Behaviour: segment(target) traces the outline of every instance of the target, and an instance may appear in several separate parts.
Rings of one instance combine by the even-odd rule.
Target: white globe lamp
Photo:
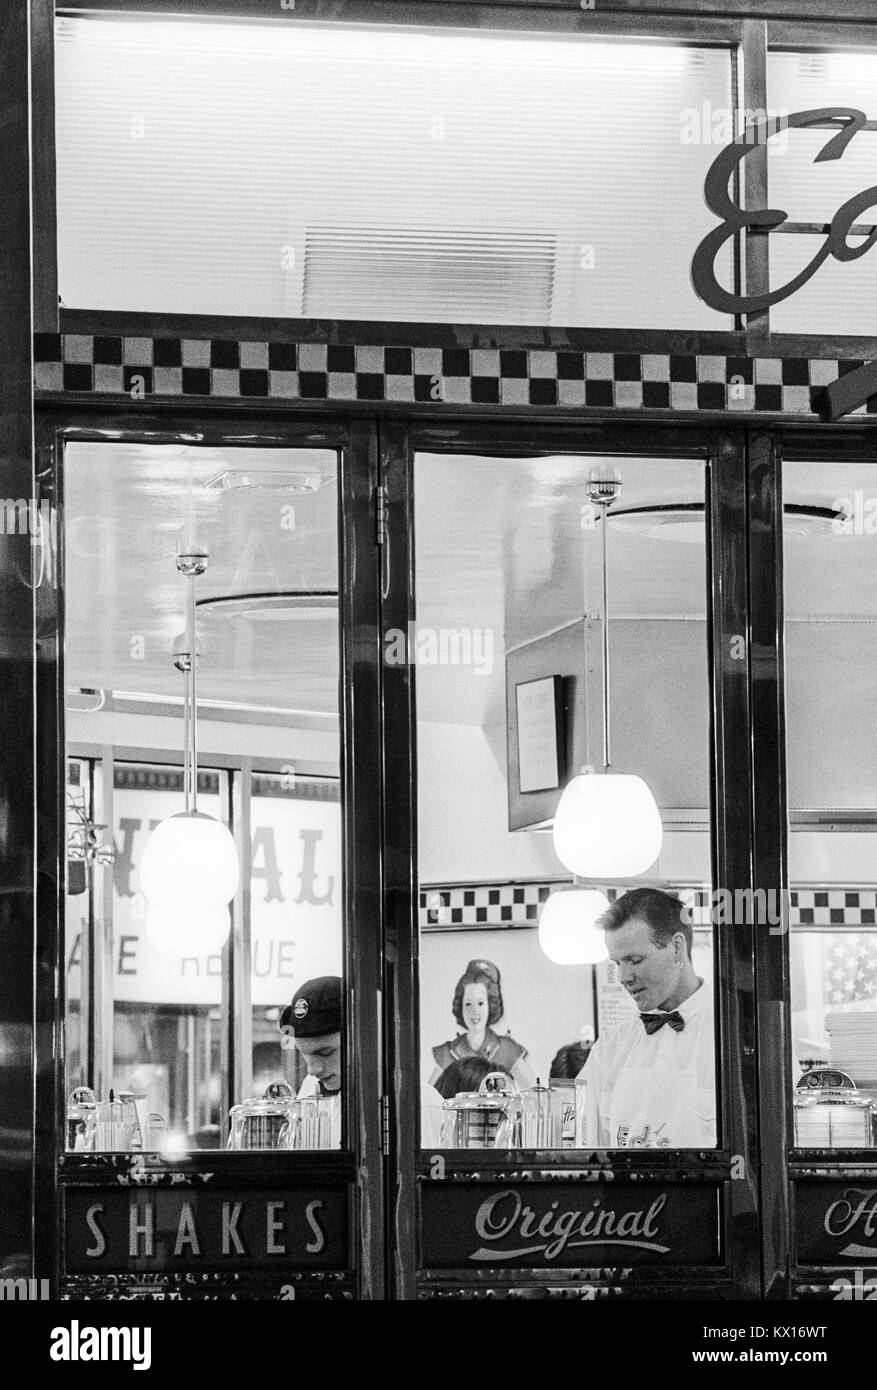
[[[239,860],[233,838],[227,826],[202,812],[189,810],[167,818],[154,829],[144,849],[139,868],[141,890],[150,903],[165,900],[184,903],[196,908],[225,908],[236,892],[240,876]]]
[[[660,812],[649,788],[640,776],[610,772],[585,772],[573,778],[562,793],[555,815],[553,827],[554,848],[560,861],[572,873],[581,878],[624,879],[644,873],[656,860],[662,848],[663,832]]]
[[[227,826],[198,809],[197,673],[199,654],[196,636],[195,582],[205,571],[209,560],[206,550],[197,543],[191,526],[182,530],[175,567],[187,581],[186,631],[174,646],[174,664],[184,677],[184,704],[183,771],[184,811],[163,820],[150,835],[139,864],[140,887],[147,902],[146,935],[157,951],[170,956],[203,956],[218,952],[230,934],[229,904],[236,893],[240,877],[240,864],[234,840]]]
[[[538,939],[540,947],[549,960],[561,965],[596,964],[608,959],[604,933],[596,924],[597,920],[609,907],[609,901],[602,892],[592,889],[574,888],[557,890],[549,896],[543,907],[538,926]]]
[[[186,957],[205,957],[219,952],[228,938],[230,931],[230,913],[227,905],[222,907],[200,907],[170,899],[161,899],[148,903],[145,928],[146,936],[153,948],[162,955],[175,958]]]

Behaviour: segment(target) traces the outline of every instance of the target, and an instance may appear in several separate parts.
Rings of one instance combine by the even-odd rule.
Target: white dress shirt
[[[586,1083],[580,1144],[586,1148],[666,1147],[673,1148],[708,1148],[716,1146],[716,1099],[714,1013],[711,988],[702,984],[677,1007],[686,1027],[676,1031],[667,1023],[649,1035],[638,1013],[600,1035],[577,1079]]]

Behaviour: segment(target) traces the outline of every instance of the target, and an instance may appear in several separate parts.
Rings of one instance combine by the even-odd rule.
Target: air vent
[[[550,323],[553,296],[556,237],[552,232],[442,227],[382,227],[326,226],[309,228],[305,242],[303,316],[388,320],[421,319],[423,303],[430,303],[430,318],[447,322],[487,322],[505,319],[511,310],[519,322]]]
[[[819,78],[824,78],[828,71],[828,55],[824,53],[810,52],[801,52],[798,56],[798,68],[800,77]]]

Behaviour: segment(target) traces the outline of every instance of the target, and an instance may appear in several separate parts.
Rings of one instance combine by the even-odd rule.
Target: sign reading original
[[[576,1267],[617,1254],[628,1264],[651,1262],[708,1264],[719,1262],[719,1186],[661,1186],[644,1184],[632,1189],[591,1185],[560,1188],[555,1184],[529,1184],[521,1187],[487,1186],[481,1183],[424,1184],[422,1191],[422,1229],[423,1265],[436,1268],[457,1268],[469,1266]]]

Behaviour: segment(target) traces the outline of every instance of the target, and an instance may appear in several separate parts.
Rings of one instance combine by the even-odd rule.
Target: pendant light
[[[610,726],[607,533],[609,508],[620,494],[620,483],[616,478],[592,475],[587,486],[590,503],[601,510],[602,537],[603,741],[603,772],[585,768],[568,783],[561,796],[554,819],[553,836],[555,850],[562,864],[578,877],[601,880],[626,879],[646,872],[660,853],[663,835],[660,813],[650,789],[642,778],[633,774],[617,773],[611,769]]]
[[[597,920],[609,907],[608,898],[599,890],[575,887],[556,890],[547,898],[541,913],[538,928],[538,942],[547,958],[559,965],[596,964],[609,958],[604,933],[596,924]]]
[[[208,554],[188,538],[182,543],[176,561],[177,571],[188,580],[186,630],[173,664],[184,674],[184,810],[160,822],[147,841],[139,867],[140,886],[147,901],[146,933],[155,949],[169,956],[208,955],[220,949],[230,933],[229,904],[237,889],[240,875],[239,860],[233,837],[225,824],[198,810],[197,671],[198,655],[195,626],[195,580],[207,570]]]

